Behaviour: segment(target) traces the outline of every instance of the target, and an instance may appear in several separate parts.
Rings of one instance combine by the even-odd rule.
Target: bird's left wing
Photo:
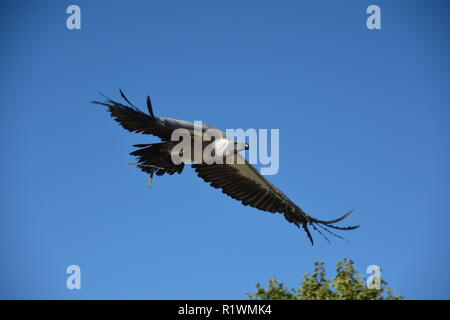
[[[210,183],[212,187],[221,189],[222,192],[235,199],[241,201],[245,206],[249,205],[263,211],[282,213],[289,222],[293,223],[298,227],[302,226],[312,243],[313,240],[307,226],[311,226],[316,230],[323,235],[317,227],[319,227],[334,235],[327,227],[342,230],[348,230],[357,228],[359,226],[341,227],[333,225],[349,216],[351,211],[339,218],[331,221],[324,221],[313,218],[306,213],[291,201],[285,194],[266,179],[245,159],[238,154],[239,159],[230,164],[193,164],[192,166],[200,177],[206,182]]]
[[[102,102],[96,101],[91,101],[93,103],[106,106],[114,119],[124,128],[131,132],[142,133],[157,136],[163,141],[171,141],[172,133],[177,129],[186,129],[194,135],[198,129],[193,122],[162,117],[155,117],[153,111],[152,105],[149,95],[146,101],[149,114],[144,113],[133,105],[120,89],[120,94],[127,104],[115,101],[105,96],[106,101]],[[200,128],[205,135],[209,129],[217,129],[208,125],[204,124]]]
[[[146,114],[134,106],[126,97],[120,89],[120,93],[122,97],[129,105],[126,105],[111,99],[105,96],[106,101],[102,102],[96,101],[92,101],[92,103],[98,104],[106,106],[114,119],[124,128],[131,132],[141,133],[153,135],[158,137],[164,141],[170,141],[171,134],[174,129],[163,125],[159,119],[154,116],[151,101],[149,97],[147,97],[147,107],[150,114]]]

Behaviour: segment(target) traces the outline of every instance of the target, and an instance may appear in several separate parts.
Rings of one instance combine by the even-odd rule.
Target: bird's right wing
[[[227,164],[202,164],[198,163],[192,165],[198,176],[215,188],[220,188],[222,192],[246,205],[265,211],[282,213],[287,220],[299,227],[303,227],[310,241],[314,242],[307,226],[311,226],[316,230],[323,235],[317,227],[319,227],[333,234],[327,227],[343,230],[349,230],[357,228],[357,226],[343,227],[336,226],[333,224],[346,218],[352,211],[339,218],[331,221],[323,221],[310,216],[289,199],[285,194],[266,179],[245,159],[238,154],[233,163]]]

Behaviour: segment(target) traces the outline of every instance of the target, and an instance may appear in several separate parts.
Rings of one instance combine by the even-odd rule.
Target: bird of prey
[[[196,162],[191,159],[182,159],[181,163],[173,163],[172,151],[178,142],[171,139],[173,132],[177,129],[184,129],[195,135],[195,124],[191,122],[162,117],[155,117],[149,95],[146,101],[149,114],[143,112],[134,106],[120,90],[124,103],[118,102],[103,96],[106,100],[102,102],[92,100],[92,103],[106,106],[111,115],[122,127],[131,132],[141,133],[155,136],[161,139],[159,143],[133,145],[139,149],[130,153],[138,159],[137,167],[150,175],[150,181],[154,174],[160,176],[167,174],[182,173],[185,164],[190,163],[199,177],[215,188],[221,189],[223,193],[237,200],[241,201],[243,205],[250,206],[263,211],[283,214],[286,220],[303,229],[313,245],[313,239],[308,227],[312,227],[328,241],[322,230],[337,237],[342,238],[329,229],[348,230],[356,229],[360,226],[351,226],[343,227],[334,225],[349,216],[353,210],[336,219],[327,221],[314,218],[306,213],[292,201],[280,190],[259,173],[239,152],[250,147],[246,144],[228,139],[223,131],[223,139],[219,139],[222,147],[234,146],[231,157],[238,161],[218,163],[210,163]],[[207,125],[203,125],[200,132],[204,135],[208,134],[208,129],[218,129]],[[211,138],[208,143],[217,143],[217,139],[211,142]],[[231,155],[223,153],[226,158]],[[201,144],[203,148],[208,144]]]

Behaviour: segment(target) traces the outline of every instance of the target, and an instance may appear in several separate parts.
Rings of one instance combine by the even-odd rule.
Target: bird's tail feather
[[[141,171],[148,173],[151,175],[155,174],[161,176],[167,173],[167,174],[171,175],[175,173],[181,173],[184,167],[183,163],[176,165],[171,161],[170,155],[167,150],[166,145],[169,142],[161,142],[163,143],[143,144],[138,144],[133,146],[140,148],[130,153],[132,155],[138,157],[138,162],[137,166],[139,167]]]

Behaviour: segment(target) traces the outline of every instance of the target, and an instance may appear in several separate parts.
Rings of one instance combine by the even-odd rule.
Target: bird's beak
[[[235,146],[234,147],[236,152],[242,151],[244,150],[248,150],[248,144],[240,142],[235,142]]]

